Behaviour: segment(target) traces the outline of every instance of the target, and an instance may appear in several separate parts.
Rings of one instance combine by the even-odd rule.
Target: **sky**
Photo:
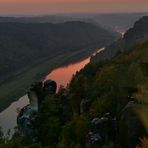
[[[147,12],[148,10],[148,0],[0,0],[0,15],[15,14],[21,15],[30,14],[51,14],[70,13],[101,13],[128,12]]]

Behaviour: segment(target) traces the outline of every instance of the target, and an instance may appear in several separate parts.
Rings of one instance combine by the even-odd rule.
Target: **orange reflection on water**
[[[66,87],[68,83],[69,83],[72,78],[73,75],[77,73],[76,72],[81,70],[84,66],[90,62],[90,58],[91,57],[87,58],[79,62],[72,64],[62,67],[58,68],[54,70],[48,75],[46,76],[46,80],[49,79],[55,80],[57,83],[58,87],[58,89],[60,85],[64,85],[62,86]]]

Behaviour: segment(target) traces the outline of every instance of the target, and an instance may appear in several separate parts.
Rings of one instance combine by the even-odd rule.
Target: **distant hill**
[[[67,21],[78,21],[89,22],[98,25],[100,25],[108,29],[124,32],[130,28],[134,23],[137,20],[144,16],[148,15],[148,13],[121,13],[115,14],[117,13],[107,14],[91,14],[87,13],[89,14],[74,14],[52,15],[34,16],[1,16],[0,18],[0,22],[4,22],[6,23],[10,22],[25,23],[63,23]]]
[[[11,22],[16,23],[63,23],[67,21],[76,21],[74,18],[66,16],[49,15],[48,15],[46,16],[11,16],[13,17],[9,16],[5,17],[6,16],[1,16],[0,18],[0,22],[3,23],[13,23]],[[78,22],[78,19],[77,20]],[[81,20],[82,22],[82,19]]]
[[[141,17],[146,16],[148,15],[148,13],[115,13],[111,14],[96,14],[91,16],[92,20],[93,20],[97,23],[95,24],[101,24],[99,25],[106,27],[104,28],[109,28],[113,30],[121,32],[125,32],[127,30],[131,27],[132,27],[135,22],[141,18]]]
[[[105,50],[98,54],[94,57],[93,56],[92,61],[96,61],[101,60],[109,59],[116,55],[119,52],[121,52],[125,50],[128,50],[137,44],[143,42],[148,39],[148,16],[144,16],[146,17],[143,17],[135,23],[133,27],[128,30],[125,34],[123,38],[117,41],[106,47],[106,50]]]
[[[78,22],[69,22],[57,24],[47,23],[0,23],[0,81],[5,79],[14,74],[19,72],[27,67],[40,63],[48,58],[52,58],[58,54],[66,52],[71,52],[87,48],[96,48],[101,47],[110,43],[115,39],[115,35],[108,31],[102,28],[89,23],[77,21]]]

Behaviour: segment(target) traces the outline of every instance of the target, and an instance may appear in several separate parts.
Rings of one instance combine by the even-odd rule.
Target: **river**
[[[17,101],[13,102],[10,106],[0,113],[0,125],[4,134],[4,136],[8,136],[8,130],[11,138],[15,130],[14,129],[17,125],[16,119],[18,114],[18,111],[22,108],[28,104],[29,104],[29,100],[27,96],[28,95],[26,95],[22,97]],[[65,87],[70,81],[72,77],[76,72],[81,70],[86,65],[90,62],[90,60],[91,56],[89,57],[84,59],[80,61],[73,64],[68,64],[70,65],[60,67],[56,69],[55,69],[45,77],[46,80],[49,79],[55,80],[57,83],[59,89],[60,85],[61,85]],[[93,52],[92,56],[95,56],[95,54],[103,50],[104,50],[104,48],[100,48],[102,49],[98,49],[94,54]]]

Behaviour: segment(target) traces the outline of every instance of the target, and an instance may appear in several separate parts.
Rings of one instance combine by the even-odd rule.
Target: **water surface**
[[[54,70],[48,75],[47,75],[45,79],[47,80],[50,79],[55,80],[57,84],[57,85],[59,89],[60,85],[64,86],[65,88],[70,81],[73,75],[77,73],[76,72],[81,70],[85,65],[89,63],[90,59],[91,58],[87,58],[79,62],[72,64],[62,67],[58,68]]]
[[[4,134],[4,136],[7,136],[8,131],[10,130],[10,134],[11,136],[14,132],[14,127],[17,126],[16,119],[18,114],[18,110],[19,110],[28,104],[29,104],[29,100],[27,96],[28,95],[26,95],[22,97],[17,101],[13,102],[10,106],[0,113],[0,125],[2,128],[2,130]]]
[[[64,86],[65,88],[70,81],[71,81],[72,77],[72,76],[76,74],[76,72],[78,72],[87,65],[90,61],[90,58],[92,57],[87,57],[89,58],[86,58],[80,61],[73,64],[68,64],[70,65],[65,66],[55,69],[50,73],[46,76],[45,80],[51,79],[56,81],[57,83],[58,89],[60,85]],[[92,56],[96,56],[95,55],[105,49],[103,48],[97,50],[95,50],[97,51],[93,53]]]
[[[22,108],[28,104],[29,104],[29,100],[27,96],[28,95],[26,95],[22,97],[17,101],[13,102],[10,106],[0,113],[0,126],[1,126],[5,136],[6,136],[9,129],[11,130],[10,134],[11,136],[14,132],[14,127],[18,126],[17,125],[16,118],[17,120],[18,111],[17,113],[18,108]],[[77,71],[79,71],[87,65],[90,61],[90,57],[88,57],[76,63],[65,66],[55,69],[45,77],[46,80],[49,79],[55,80],[57,83],[59,89],[60,84],[61,85],[65,87],[67,86],[67,85],[70,81],[73,75],[76,74]],[[94,53],[91,55],[93,56],[97,54],[99,52],[103,50],[104,50],[104,48],[100,48],[102,49],[99,49]]]

